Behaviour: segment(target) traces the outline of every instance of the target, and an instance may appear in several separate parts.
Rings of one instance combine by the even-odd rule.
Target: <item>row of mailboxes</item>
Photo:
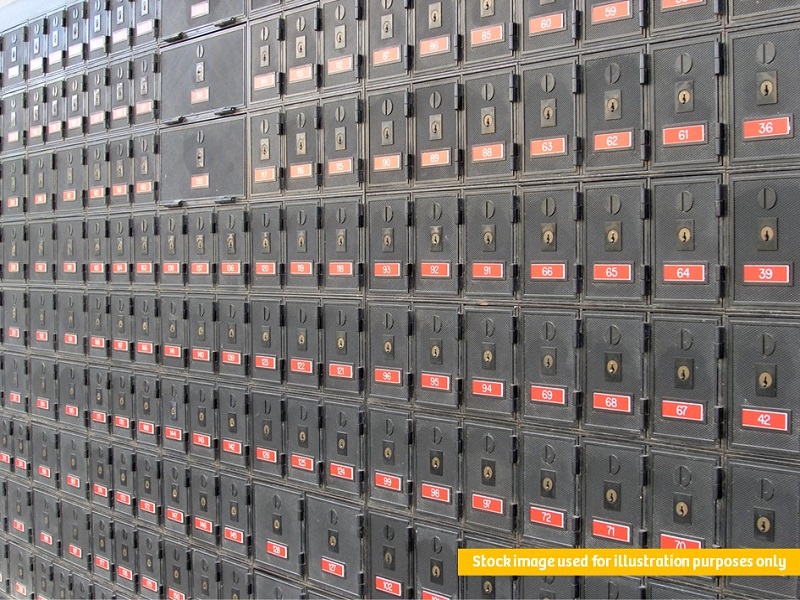
[[[371,303],[364,320],[357,302],[292,302],[223,300],[201,297],[188,300],[163,296],[158,320],[155,298],[138,295],[133,317],[130,297],[111,294],[112,315],[103,296],[89,295],[89,315],[60,307],[58,333],[35,329],[31,339],[57,338],[60,360],[14,353],[9,343],[4,359],[5,410],[167,446],[168,412],[158,412],[156,406],[186,408],[186,389],[161,385],[153,368],[133,374],[125,370],[134,356],[137,364],[187,369],[191,375],[222,375],[238,381],[248,376],[253,383],[284,384],[295,393],[322,391],[354,401],[365,390],[370,398],[427,408],[511,418],[518,413],[523,419],[558,426],[577,427],[619,435],[679,441],[689,438],[699,445],[712,446],[722,439],[730,449],[791,455],[799,454],[797,416],[786,401],[793,387],[796,360],[791,345],[798,324],[779,320],[731,319],[725,330],[716,317],[654,315],[649,324],[638,314],[590,313],[577,320],[577,312],[525,310],[518,318],[513,310],[469,308],[461,315],[457,308],[407,305]],[[244,415],[250,402],[246,387],[191,383],[189,399],[202,392],[204,400],[190,402],[192,411],[207,406],[212,418],[197,421],[199,426],[215,427],[214,410],[229,405]],[[93,361],[90,367],[80,361],[85,347]],[[215,446],[209,441],[209,457],[216,457]],[[722,357],[727,357],[727,369],[719,370]],[[116,367],[99,362],[110,357]]]
[[[214,546],[275,572],[300,577],[350,593],[358,593],[363,570],[362,539],[378,575],[394,582],[394,589],[414,587],[410,568],[429,551],[424,535],[411,536],[412,520],[401,513],[389,518],[377,511],[413,505],[415,517],[436,520],[443,533],[462,524],[479,543],[513,546],[518,535],[523,545],[610,548],[712,548],[726,542],[731,547],[770,548],[793,547],[800,535],[793,517],[797,510],[798,475],[790,469],[749,459],[728,458],[724,465],[718,456],[577,438],[509,428],[416,415],[414,450],[402,446],[384,429],[390,418],[403,419],[402,414],[369,409],[369,422],[380,423],[362,439],[361,421],[345,408],[328,407],[347,417],[325,429],[339,432],[324,460],[303,455],[313,451],[302,445],[289,456],[320,461],[312,468],[325,471],[328,491],[352,493],[334,474],[354,470],[359,488],[369,488],[368,509],[344,499],[318,498],[299,489],[234,474],[220,473],[203,465],[165,456],[137,455],[134,448],[97,439],[76,448],[71,434],[62,433],[62,443],[77,464],[61,475],[81,482],[83,497],[69,491],[62,495],[14,476],[4,476],[3,521],[8,537],[16,543],[32,543],[38,553],[56,556],[124,586],[134,583],[136,541],[121,539],[113,524],[134,519],[145,526],[162,526],[172,535],[192,538],[194,544]],[[731,587],[768,591],[774,597],[793,597],[796,577],[754,578],[730,579]],[[445,577],[431,578],[444,586],[435,591],[452,594],[458,578],[451,562]],[[453,558],[462,540],[439,544]],[[365,450],[370,451],[369,481],[362,481]],[[413,472],[414,486],[393,492],[394,481],[408,482]],[[394,542],[397,564],[381,559]],[[93,507],[113,511],[113,516],[82,506],[88,495]],[[120,555],[118,543],[130,542],[129,555]],[[434,574],[417,564],[417,579]],[[317,435],[317,430],[298,427],[297,431]],[[298,470],[297,483],[309,482]],[[114,569],[122,563],[128,573]],[[713,577],[701,582],[713,586]]]

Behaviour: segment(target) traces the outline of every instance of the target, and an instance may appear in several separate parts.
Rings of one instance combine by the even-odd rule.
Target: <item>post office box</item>
[[[161,522],[162,500],[162,469],[158,456],[137,453],[136,474],[136,495],[138,500],[137,511],[137,517],[139,521],[146,522],[157,527]]]
[[[221,286],[244,286],[248,283],[250,270],[249,253],[250,248],[248,214],[243,208],[219,210],[216,215],[217,229],[216,243],[218,283]]]
[[[102,283],[106,282],[109,276],[110,251],[109,228],[109,224],[105,217],[101,217],[86,220],[86,234],[87,254],[86,281],[90,283]]]
[[[472,598],[510,598],[514,596],[519,585],[518,578],[514,577],[497,577],[493,575],[485,575],[478,577],[463,577],[463,585],[465,597]],[[507,548],[508,542],[487,538],[481,535],[467,533],[464,537],[464,548],[489,548],[496,549]]]
[[[636,314],[601,314],[594,313],[585,315],[584,324],[586,353],[584,366],[586,393],[584,416],[585,424],[591,428],[603,428],[629,432],[634,434],[645,428],[648,411],[647,389],[645,385],[645,357],[649,349],[649,326],[644,321],[644,317]]]
[[[307,523],[308,577],[311,582],[346,594],[359,595],[363,593],[364,583],[364,571],[362,559],[362,552],[364,532],[364,517],[360,507],[313,496],[307,496]]]
[[[102,440],[92,440],[88,442],[89,450],[89,477],[91,485],[91,490],[90,501],[97,506],[110,509],[112,505],[113,491],[113,456],[111,442]],[[95,547],[95,554],[100,550]]]
[[[439,195],[435,196],[417,196],[414,201],[416,258],[415,291],[422,294],[455,295],[460,291],[462,268],[460,256],[460,227],[463,217],[463,201],[455,195]]]
[[[285,488],[257,483],[254,487],[254,556],[257,564],[262,565],[270,571],[274,570],[298,576],[303,572],[305,560],[304,531],[303,525],[304,501],[302,493]],[[258,597],[263,597],[259,589],[257,580],[256,589]]]
[[[323,155],[326,161],[323,167],[324,177],[324,186],[328,188],[357,185],[364,180],[362,136],[362,125],[364,121],[363,101],[359,98],[342,98],[323,103],[321,108],[323,136]],[[344,10],[344,4],[327,4],[326,6],[339,6]]]
[[[51,559],[37,556],[34,562],[34,570],[32,578],[34,585],[35,593],[46,598],[50,597],[54,597],[53,580],[53,563]],[[7,575],[7,571],[4,571],[4,585]]]
[[[191,549],[191,576],[193,588],[193,595],[198,598],[209,599],[219,597],[220,563],[219,558],[214,554],[202,551],[198,549]],[[185,595],[172,587],[172,593],[177,597]],[[168,570],[167,572],[167,579],[171,578]],[[188,582],[184,585],[188,588]]]
[[[305,593],[304,587],[275,576],[255,570],[254,573],[254,585],[256,597],[263,598],[272,599],[293,597],[302,598]]]
[[[53,494],[35,488],[33,496],[35,530],[34,545],[37,551],[43,551],[49,555],[59,556],[61,544],[61,538],[59,529],[60,521],[60,500]]]
[[[647,55],[641,51],[623,53],[592,55],[583,62],[584,82],[586,93],[584,97],[585,125],[588,148],[585,153],[585,165],[588,172],[600,169],[624,169],[629,170],[642,169],[649,150],[649,132],[644,127],[643,90],[648,81]],[[629,5],[640,0],[624,0],[621,4]],[[605,7],[611,9],[617,3],[611,3]],[[601,7],[593,7],[593,12]]]
[[[112,0],[109,4],[109,20],[110,38],[109,53],[113,54],[128,49],[132,43],[133,33],[133,26],[134,4],[129,0]]]
[[[56,563],[53,567],[53,579],[52,590],[50,593],[50,597],[57,598],[65,598],[70,596],[73,590],[73,576],[71,570],[65,566]],[[47,562],[48,566],[51,563]]]
[[[542,575],[540,574],[535,577],[531,576],[519,578],[519,595],[524,598],[533,597],[551,597],[576,598],[580,597],[580,579],[577,577],[557,577],[547,574]],[[540,546],[532,545],[526,542],[520,545],[521,548],[549,548],[552,544],[548,544]]]
[[[577,126],[577,95],[582,92],[582,80],[580,67],[573,60],[522,69],[522,112],[524,136],[522,152],[524,157],[523,166],[525,174],[551,173],[555,172],[574,173],[583,160],[584,146]],[[534,19],[538,22],[565,18],[563,12]]]
[[[90,517],[84,506],[70,502],[65,499],[62,503],[61,512],[61,534],[63,547],[62,554],[64,560],[68,563],[86,571],[90,568],[92,552],[91,547],[91,539],[92,533],[90,525]]]
[[[322,202],[323,263],[323,284],[327,290],[358,290],[363,284],[364,273],[362,231],[364,224],[363,205],[359,198],[348,198],[338,201]]]
[[[320,432],[322,424],[322,406],[319,400],[312,398],[288,397],[286,403],[286,429],[287,449],[289,457],[288,479],[309,484],[319,484],[322,467]]]
[[[138,538],[138,547],[136,569],[138,576],[138,593],[146,598],[156,600],[160,597],[164,580],[163,571],[163,559],[162,542],[160,534],[139,527],[137,534]]]
[[[6,494],[8,505],[8,532],[11,537],[26,544],[32,543],[33,521],[33,514],[31,485],[27,479],[19,480],[9,478],[6,484]],[[24,470],[17,469],[16,474],[26,478]],[[16,435],[15,441],[21,436]]]
[[[132,221],[132,228],[134,263],[134,280],[137,284],[142,283],[151,285],[155,283],[159,265],[158,217],[152,213],[134,214]]]
[[[88,56],[88,60],[105,56],[108,52],[110,32],[110,23],[109,4],[108,0],[92,0],[89,4],[87,18]]]
[[[133,64],[129,59],[113,63],[109,67],[109,110],[110,114],[109,129],[116,129],[129,126],[131,122],[131,105],[133,101]]]
[[[518,76],[511,71],[492,72],[476,77],[465,79],[466,97],[466,146],[467,152],[466,177],[507,176],[516,170],[516,145],[514,141],[516,134],[514,103],[518,102],[519,88]],[[472,9],[478,8],[475,4]]]
[[[425,71],[434,69],[443,70],[457,66],[461,56],[462,37],[459,33],[458,3],[453,0],[429,1],[415,7],[415,14],[414,28],[416,40],[416,48],[414,66],[416,72]]]
[[[285,209],[287,250],[287,261],[288,265],[286,281],[286,287],[311,288],[317,288],[320,282],[320,277],[322,270],[320,239],[320,230],[322,218],[322,210],[317,202],[298,202],[289,204]]]
[[[26,91],[21,91],[16,93],[4,95],[1,105],[2,110],[3,134],[3,152],[18,150],[22,149],[26,146],[28,125],[27,114],[28,95]]]
[[[40,214],[51,213],[54,209],[56,180],[55,169],[55,156],[51,153],[46,154],[30,155],[28,161],[28,193],[31,200],[27,207],[27,212]]]
[[[257,390],[253,390],[251,395],[253,408],[252,425],[253,460],[252,465],[254,473],[278,477],[282,477],[284,473],[285,457],[286,452],[284,437],[285,401],[280,394]]]
[[[730,322],[728,330],[730,349],[729,385],[731,390],[731,427],[728,434],[730,446],[751,453],[755,450],[772,454],[783,452],[793,454],[798,453],[798,426],[793,422],[798,412],[790,410],[791,404],[788,393],[794,387],[795,355],[791,350],[792,340],[797,331],[798,324],[791,321],[778,322],[737,319]]]
[[[218,368],[221,375],[245,376],[249,373],[250,350],[249,343],[251,334],[250,333],[249,303],[235,298],[224,298],[220,297],[218,301],[219,335],[220,349],[219,354],[220,362]]]
[[[48,28],[47,37],[47,72],[51,73],[64,68],[68,39],[66,23],[67,21],[67,11],[60,7],[59,9],[47,15]]]
[[[385,304],[373,303],[368,308],[368,322],[367,331],[369,335],[368,360],[368,392],[370,396],[407,401],[410,396],[413,379],[411,355],[413,324],[413,314],[408,304]]]
[[[559,48],[574,48],[579,37],[582,17],[580,8],[575,0],[554,0],[554,2],[523,3],[521,28],[522,48],[523,52],[541,52]]]
[[[58,420],[65,424],[83,428],[87,427],[87,413],[88,407],[86,385],[87,387],[87,373],[85,364],[75,363],[59,360],[58,365],[59,405],[59,413]]]
[[[70,211],[82,211],[85,204],[86,174],[86,149],[82,145],[58,151],[55,156],[56,182],[58,192],[55,199],[56,210],[62,213]]]
[[[48,71],[47,65],[48,45],[49,40],[48,31],[49,22],[45,15],[30,21],[28,28],[27,55],[28,63],[28,78],[33,79],[43,75]]]
[[[217,305],[213,297],[201,296],[189,296],[187,303],[187,318],[186,322],[189,330],[189,344],[190,350],[189,368],[195,372],[214,373],[218,358],[219,340],[217,326]]]
[[[160,441],[161,430],[160,411],[161,398],[159,382],[157,374],[143,373],[136,373],[134,377],[135,403],[134,412],[137,418],[137,441],[141,443],[158,446]]]
[[[250,552],[252,525],[251,502],[251,495],[250,486],[247,479],[229,475],[223,473],[220,477],[220,517],[222,534],[221,547],[241,557],[248,557]]]
[[[515,348],[517,333],[517,318],[512,309],[489,310],[469,307],[465,312],[465,372],[468,374],[464,392],[464,401],[468,411],[510,415],[514,413],[517,394],[517,387],[515,379]]]
[[[244,600],[250,600],[252,597],[253,586],[252,579],[252,572],[249,567],[244,565],[235,563],[231,561],[221,561],[220,597],[225,597],[238,598]]]
[[[792,518],[798,509],[798,489],[800,482],[796,471],[758,461],[748,461],[740,459],[731,459],[728,464],[727,479],[727,541],[730,548],[753,548],[768,549],[780,547],[793,547],[800,536],[796,521]],[[778,597],[790,597],[795,596],[798,582],[796,577],[736,577],[727,579],[727,585],[744,593]]]
[[[412,579],[412,564],[413,530],[410,520],[406,518],[389,516],[374,512],[369,514],[369,550],[370,570],[368,588],[368,596],[378,598],[390,598],[395,597],[408,598],[413,588]]]
[[[88,95],[89,82],[86,73],[82,72],[65,78],[65,112],[66,128],[64,135],[67,139],[80,137],[87,133],[88,114],[90,110],[94,110],[93,104],[94,96],[90,102]],[[91,84],[97,90],[93,76]]]
[[[27,204],[27,160],[23,157],[6,159],[0,163],[2,171],[2,187],[3,201],[2,212],[3,216],[21,215],[25,212]]]
[[[464,200],[466,207],[464,237],[464,256],[466,264],[465,290],[467,294],[494,295],[508,296],[514,293],[517,274],[517,268],[515,252],[515,224],[518,219],[518,198],[511,192],[498,191],[491,193],[467,193]]]
[[[134,136],[132,141],[134,166],[133,173],[133,203],[138,204],[154,204],[158,198],[158,182],[160,178],[160,157],[159,138],[158,134],[148,134],[139,136]]]
[[[49,112],[48,93],[48,85],[31,86],[28,93],[27,112],[27,124],[28,128],[27,137],[27,146],[32,147],[39,146],[46,143],[47,139],[47,128]]]
[[[4,331],[5,335],[4,340],[4,346],[20,348],[23,352],[28,343],[29,317],[28,295],[24,290],[12,289],[6,289],[3,293],[3,301]]]
[[[363,439],[365,427],[365,420],[363,410],[355,405],[330,401],[326,401],[324,407],[324,424],[323,429],[325,453],[325,481],[327,489],[339,491],[350,495],[359,496],[363,488],[365,463],[365,452]]]
[[[584,577],[584,582],[583,591],[588,597],[613,599],[614,598],[645,598],[646,589],[642,582],[641,578],[627,577]]]
[[[654,315],[652,319],[653,375],[653,396],[656,407],[653,411],[652,436],[674,439],[692,439],[695,444],[708,444],[721,437],[722,409],[719,400],[720,387],[718,361],[723,356],[724,332],[717,319],[682,316]]]
[[[33,423],[31,427],[32,455],[32,479],[34,483],[54,489],[58,488],[59,474],[58,455],[59,457],[58,431],[48,426]]]
[[[244,468],[249,467],[250,447],[247,425],[250,413],[250,398],[246,388],[226,385],[219,387],[219,413],[221,437],[220,442],[220,462]]]
[[[461,496],[461,480],[459,464],[462,444],[462,429],[460,420],[436,418],[417,414],[414,425],[414,471],[416,479],[415,492],[415,510],[435,518],[440,518],[453,521],[460,517],[462,501]]]
[[[114,466],[113,472],[114,478],[114,501],[113,508],[114,512],[130,518],[134,517],[137,505],[136,488],[136,450],[132,447],[115,444],[112,450],[112,459]]]
[[[319,52],[319,32],[322,27],[322,10],[317,7],[310,7],[301,10],[285,13],[286,41],[285,40],[287,78],[286,93],[290,95],[311,92],[317,89],[320,85],[321,73],[318,56]]]
[[[33,560],[30,549],[24,546],[13,543],[8,544],[9,568],[9,583],[15,594],[23,598],[33,598],[34,594],[33,567]]]
[[[284,338],[284,307],[279,299],[258,299],[254,298],[250,305],[252,344],[252,376],[254,380],[280,384],[283,380],[285,361]]]
[[[173,377],[162,376],[160,380],[162,437],[161,444],[164,449],[171,450],[181,454],[186,452],[186,443],[188,427],[187,420],[187,385],[185,380]]]
[[[706,548],[721,545],[723,537],[721,513],[722,471],[718,458],[711,456],[679,454],[666,450],[653,449],[651,453],[651,469],[652,477],[650,498],[651,532],[650,544],[654,547],[664,548]]]
[[[175,211],[168,213],[161,213],[159,217],[159,239],[161,266],[159,273],[159,280],[161,284],[183,286],[187,267],[186,217],[182,212]]]
[[[191,441],[189,452],[192,456],[209,461],[215,460],[219,436],[217,421],[217,390],[215,384],[190,381],[188,388],[189,427],[191,434]]]
[[[64,137],[66,125],[66,81],[58,79],[49,83],[47,90],[48,111],[47,120],[47,142],[51,144],[60,142]]]
[[[415,541],[415,587],[418,593],[433,596],[440,596],[453,599],[461,596],[457,567],[457,549],[462,546],[462,540],[458,531],[415,523],[414,537]]]
[[[341,393],[359,393],[363,388],[364,371],[363,332],[363,309],[359,303],[334,302],[326,302],[323,307],[324,337],[325,389],[330,392]]]
[[[191,578],[194,571],[192,559],[200,550],[190,550],[185,542],[165,539],[163,548],[164,556],[165,587],[167,597],[182,598],[188,598],[191,594]],[[218,576],[215,569],[213,581],[217,582]]]
[[[285,186],[288,191],[314,190],[320,186],[322,181],[322,166],[319,161],[320,145],[318,130],[321,125],[321,114],[319,106],[315,103],[291,108],[286,111],[286,163],[288,171]]]
[[[54,422],[57,418],[59,396],[58,391],[56,361],[52,359],[31,357],[29,370],[30,374],[31,405],[30,410],[31,415]]]
[[[742,0],[734,0],[731,5],[730,11],[732,20],[747,19],[752,19],[761,17],[762,13],[773,13],[785,11],[796,12],[797,8],[797,3],[793,1],[785,2],[775,2],[775,0],[768,0],[755,6],[752,4]]]
[[[799,155],[800,147],[793,130],[793,118],[797,108],[797,100],[790,94],[781,93],[780,89],[791,89],[796,83],[796,75],[791,65],[798,39],[796,27],[772,28],[769,33],[757,37],[748,32],[732,35],[729,44],[731,71],[729,90],[731,100],[732,128],[731,160],[735,162],[771,159],[784,159]]]
[[[164,525],[166,530],[182,535],[186,534],[190,519],[190,478],[189,469],[184,461],[164,459],[162,463],[163,475],[163,486]]]
[[[463,85],[454,79],[427,85],[414,86],[415,154],[416,159],[414,174],[417,181],[436,181],[440,180],[457,181],[462,171],[463,153],[461,146],[461,114],[464,102]]]
[[[133,338],[134,332],[132,312],[133,304],[131,295],[127,293],[118,293],[109,295],[111,331],[111,357],[116,360],[127,361],[133,357]]]
[[[649,273],[646,222],[649,216],[649,190],[641,182],[619,183],[612,185],[587,185],[584,189],[585,198],[584,263],[588,271],[585,283],[585,292],[587,299],[610,301],[625,299],[638,301],[647,294],[649,287]]]
[[[252,288],[280,289],[284,270],[283,243],[282,231],[284,227],[282,206],[278,203],[267,205],[253,206],[248,213],[248,221],[250,232],[252,269]]]
[[[229,26],[236,23],[240,17],[245,14],[245,5],[244,0],[226,0],[215,2],[210,0],[198,2],[191,1],[181,2],[176,6],[171,7],[162,14],[163,37],[168,42],[184,39],[188,33],[198,29],[202,29],[210,25],[219,28]]]
[[[87,262],[87,246],[85,234],[85,223],[81,220],[58,220],[56,224],[57,254],[60,260],[57,278],[61,282],[83,283],[85,276],[85,269]]]
[[[722,232],[720,226],[725,203],[725,191],[716,179],[691,179],[680,181],[670,180],[654,181],[652,186],[653,202],[655,212],[652,232],[656,274],[653,294],[656,301],[714,302],[723,295],[726,277],[720,254]]]
[[[378,5],[370,4],[367,13],[368,78],[372,80],[388,77],[396,77],[406,75],[411,67],[414,52],[409,42],[411,38],[409,27],[409,16],[412,6],[405,2],[388,0]]]
[[[581,469],[578,439],[574,437],[556,436],[535,431],[523,431],[523,452],[521,468],[521,506],[524,537],[536,539],[541,543],[569,546],[579,545],[581,532],[580,507],[580,496],[578,492],[578,480]]]
[[[109,143],[104,141],[99,143],[87,145],[85,157],[88,167],[85,181],[86,191],[84,191],[87,205],[95,209],[100,209],[106,205],[110,197],[110,164]]]
[[[369,491],[371,500],[380,503],[387,503],[404,508],[409,505],[412,487],[411,476],[411,451],[410,446],[413,439],[413,425],[410,412],[370,408],[368,412],[369,470]]]
[[[88,118],[87,133],[101,133],[107,129],[110,121],[110,103],[111,99],[110,88],[110,74],[107,65],[97,69],[89,70],[86,76],[86,98]],[[98,2],[103,0],[94,0]]]
[[[588,0],[584,11],[589,14],[584,15],[584,42],[593,42],[644,35],[648,22],[648,8],[647,3],[640,0],[627,0],[610,2],[606,0]]]
[[[410,152],[409,127],[413,112],[413,97],[408,88],[386,91],[382,90],[368,96],[369,181],[373,184],[403,183],[409,180],[412,166],[412,158]],[[392,16],[387,14],[384,18]]]
[[[364,6],[360,0],[353,2],[341,2],[333,1],[322,4],[323,27],[323,85],[326,89],[344,85],[352,85],[363,77],[362,36],[363,38],[361,22],[364,17]]]
[[[512,56],[517,47],[517,32],[516,25],[512,19],[512,13],[514,2],[510,0],[491,0],[480,4],[474,2],[464,6],[465,14],[466,42],[465,59],[467,63],[489,59],[497,59]]]
[[[658,581],[648,577],[647,588],[647,593],[648,597],[658,600],[665,599],[699,599],[712,600],[718,598],[717,593],[712,590],[690,586],[676,585],[669,581]]]
[[[285,20],[278,16],[250,23],[249,31],[250,65],[249,71],[250,79],[250,91],[249,100],[253,103],[279,99],[282,94],[285,83],[285,73],[283,63],[283,42],[285,38]]]
[[[415,348],[416,369],[415,400],[418,405],[458,407],[463,381],[461,361],[461,342],[463,335],[462,315],[457,307],[416,305],[414,309],[416,343]]]
[[[63,431],[60,437],[60,486],[63,494],[84,500],[88,499],[89,484],[88,449],[85,436]]]
[[[14,429],[13,422],[10,415],[2,415],[0,418],[0,469],[5,473],[11,473],[13,469],[14,439]]]
[[[56,296],[56,303],[59,315],[59,352],[82,356],[84,354],[86,338],[86,313],[85,298],[82,292],[73,292],[59,291]]]
[[[23,281],[27,278],[29,250],[26,227],[24,223],[8,223],[3,226],[2,233],[5,269],[3,275],[4,281]]]
[[[3,359],[4,407],[8,410],[17,413],[28,413],[29,388],[28,373],[28,366],[26,358],[24,355],[5,353]]]
[[[33,464],[33,443],[31,435],[31,428],[27,420],[23,417],[18,415],[13,421],[14,437],[14,473],[18,476],[26,480],[32,478]]]
[[[130,374],[120,370],[113,370],[110,377],[111,385],[111,393],[112,431],[112,435],[125,440],[134,440],[136,427],[134,378]]]
[[[93,593],[95,597],[101,600],[114,600],[117,596],[117,591],[113,587],[109,587],[101,584],[102,583],[93,583]]]
[[[111,272],[110,279],[111,283],[126,284],[130,283],[133,259],[132,223],[129,214],[108,219],[108,227],[109,245],[111,260]]]
[[[193,540],[206,542],[216,546],[219,529],[219,475],[215,471],[192,466],[190,474],[189,486],[191,491],[190,502],[188,510],[191,515],[191,533]]]
[[[30,221],[28,229],[29,240],[28,245],[28,258],[32,265],[27,278],[32,282],[38,282],[52,284],[56,270],[56,260],[55,255],[57,251],[56,246],[55,225],[51,220]],[[58,264],[59,272],[62,264]],[[11,243],[15,241],[12,236]],[[65,238],[69,237],[65,233]],[[58,256],[63,256],[60,252]],[[9,265],[14,265],[12,261]],[[14,272],[12,267],[10,271]]]
[[[284,184],[284,148],[285,120],[284,113],[279,110],[251,116],[250,121],[250,155],[252,172],[250,178],[250,190],[252,194],[279,193]]]
[[[161,0],[134,0],[134,20],[135,32],[134,45],[138,46],[146,44],[150,41],[157,39],[160,33],[161,17]]]
[[[592,441],[585,441],[583,445],[583,465],[581,482],[583,495],[584,545],[588,547],[644,547],[646,540],[646,531],[643,526],[643,506],[645,498],[646,462],[643,447]]]
[[[321,308],[317,302],[292,302],[285,307],[286,325],[285,331],[286,341],[286,354],[288,362],[287,381],[289,385],[317,388],[321,380],[321,343],[320,336],[322,328],[322,319]]]
[[[3,34],[3,49],[2,56],[4,69],[3,78],[3,83],[6,88],[23,82],[27,79],[28,73],[28,47],[29,27],[25,24]]]
[[[160,66],[158,55],[153,53],[147,53],[133,57],[131,74],[132,78],[132,106],[132,120],[137,126],[152,122],[159,117],[160,73]]]
[[[368,241],[369,287],[371,292],[400,292],[404,293],[408,291],[412,269],[411,256],[411,238],[409,231],[413,225],[413,206],[410,202],[408,196],[377,198],[373,197],[367,200],[368,218],[366,233]]]
[[[109,370],[96,367],[89,368],[87,383],[87,390],[89,395],[88,406],[88,410],[90,419],[89,424],[89,428],[93,431],[107,435],[110,431],[111,418],[110,420],[111,403],[110,380]]]
[[[577,313],[564,311],[553,312],[538,310],[524,310],[522,314],[523,360],[519,367],[524,378],[522,385],[522,413],[528,419],[558,422],[572,426],[579,417],[582,392],[579,385],[577,353],[582,344],[582,325]]]
[[[209,112],[219,115],[228,114],[245,105],[245,29],[238,28],[208,36],[201,39],[166,48],[160,56],[160,72],[164,88],[172,91],[162,96],[160,107],[161,117],[166,124],[180,123],[189,115]],[[215,3],[215,6],[222,7],[225,3]]]
[[[708,2],[696,0],[685,3],[674,0],[661,0],[652,8],[651,23],[651,31],[660,32],[692,25],[696,25],[717,23],[724,12],[724,3],[718,1]]]
[[[185,297],[181,295],[162,295],[159,300],[162,348],[160,360],[161,364],[167,367],[180,368],[185,368],[188,354],[187,317],[187,305]]]
[[[163,187],[159,195],[164,205],[175,205],[183,201],[212,198],[227,201],[245,196],[245,117],[235,117],[229,120],[221,120],[165,131],[161,140],[161,154],[165,159],[162,166],[160,183]]]
[[[724,135],[718,110],[719,98],[719,77],[722,73],[723,50],[721,45],[715,38],[692,44],[663,44],[652,47],[653,82],[651,99],[656,139],[652,157],[654,166],[717,164],[724,151]]]

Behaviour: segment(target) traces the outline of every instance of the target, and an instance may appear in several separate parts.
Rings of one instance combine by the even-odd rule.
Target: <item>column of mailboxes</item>
[[[675,582],[626,578],[457,578],[456,548],[481,546],[698,547],[797,547],[798,431],[789,397],[797,359],[790,345],[797,329],[793,263],[800,241],[779,232],[778,218],[788,219],[800,176],[790,170],[800,152],[792,130],[797,74],[790,64],[800,42],[800,25],[764,28],[776,15],[797,14],[796,2],[627,1],[439,2],[181,2],[160,15],[157,1],[112,1],[74,5],[4,33],[2,112],[3,402],[0,427],[4,528],[3,581],[14,596],[281,597],[314,596],[423,597],[714,597],[717,592],[796,597],[796,578]]]

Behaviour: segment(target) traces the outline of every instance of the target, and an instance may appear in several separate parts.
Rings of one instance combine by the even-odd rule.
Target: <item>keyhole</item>
[[[774,238],[774,232],[773,228],[769,226],[764,226],[761,230],[760,234],[763,241],[768,242]]]
[[[542,360],[542,363],[545,368],[551,368],[553,365],[554,361],[552,356],[550,355],[545,355]]]
[[[431,125],[431,132],[434,134],[438,134],[439,132],[439,126],[438,122],[434,121]]]
[[[387,233],[384,237],[383,242],[385,247],[388,247],[392,245],[392,236],[388,234]]]
[[[492,582],[487,580],[488,581],[484,581],[483,586],[483,590],[485,594],[491,594],[493,591],[493,587]]]
[[[439,16],[438,11],[432,11],[430,15],[430,19],[433,24],[437,24],[439,20]]]
[[[431,466],[434,470],[438,470],[441,466],[441,462],[439,458],[437,457],[432,457],[431,462]]]
[[[692,236],[692,233],[690,229],[684,227],[679,230],[679,238],[681,242],[686,243],[690,241]]]
[[[545,244],[549,245],[553,243],[554,239],[554,235],[552,231],[545,231],[543,234],[542,239]]]
[[[611,229],[607,234],[607,241],[612,244],[617,242],[619,237],[619,233],[615,230]]]
[[[493,118],[491,114],[486,114],[483,118],[483,125],[487,128],[491,128],[493,124]]]
[[[771,81],[766,80],[761,83],[760,90],[763,96],[770,96],[773,91],[773,85]]]
[[[675,505],[675,510],[676,514],[682,517],[686,516],[688,513],[688,506],[684,501],[680,501]]]
[[[393,347],[391,342],[387,340],[384,344],[384,352],[389,355],[392,351]]]
[[[493,243],[493,233],[490,231],[486,231],[484,234],[484,244],[489,245]]]
[[[393,454],[392,448],[390,446],[386,446],[384,449],[384,455],[385,459],[389,460],[392,458]]]
[[[771,387],[773,383],[773,379],[771,373],[764,372],[759,375],[759,383],[763,389],[767,389]]]
[[[343,337],[339,337],[337,340],[337,346],[340,350],[345,348],[345,340]]]
[[[328,542],[330,547],[336,547],[337,545],[337,541],[336,536],[331,535],[329,538]]]
[[[338,442],[338,447],[340,450],[344,450],[346,447],[346,443],[344,439],[340,439]]]
[[[690,369],[686,366],[680,366],[677,371],[677,376],[680,381],[685,381],[689,379],[690,375]]]
[[[612,113],[616,112],[619,106],[618,101],[614,98],[610,98],[607,102],[607,108],[608,112]]]
[[[691,93],[687,90],[681,90],[678,95],[678,100],[680,104],[687,104],[691,99]]]
[[[301,443],[302,443],[306,442],[307,438],[307,435],[305,431],[300,431],[298,435],[298,438]]]
[[[617,492],[613,489],[608,489],[606,493],[606,499],[609,504],[614,504],[617,502],[618,498]]]
[[[433,578],[438,579],[441,575],[441,570],[439,566],[438,565],[434,565],[431,569],[431,573]]]
[[[391,24],[387,21],[385,21],[383,25],[383,30],[384,34],[389,35],[391,31]]]
[[[542,481],[542,488],[543,490],[548,492],[552,491],[553,487],[553,482],[551,478],[547,477],[545,477]]]
[[[438,232],[434,232],[431,236],[431,244],[434,245],[439,245],[441,241],[441,240],[440,236]]]
[[[760,517],[757,522],[757,526],[760,532],[765,533],[770,531],[771,527],[771,521],[766,517]]]
[[[607,373],[611,374],[612,375],[618,372],[619,368],[618,362],[617,361],[612,359],[607,362],[606,369]]]
[[[544,119],[548,121],[552,119],[553,115],[553,111],[551,107],[550,106],[546,106],[543,110],[542,114]]]
[[[486,480],[490,480],[492,479],[494,474],[491,466],[485,466],[483,470],[483,478]]]
[[[342,247],[344,247],[345,243],[345,239],[344,235],[339,235],[337,238],[337,246],[341,248]]]
[[[438,358],[441,354],[441,348],[437,345],[435,345],[431,347],[431,356],[434,358]]]
[[[303,344],[304,346],[306,342],[306,338],[304,334],[299,334],[298,337],[298,344],[302,346]]]
[[[274,519],[273,524],[273,529],[277,530],[281,529],[281,521],[278,519]]]
[[[491,363],[493,359],[493,354],[491,350],[486,350],[483,354],[483,359],[485,363]]]
[[[386,552],[384,555],[384,561],[386,565],[391,565],[393,562],[393,556],[391,552]]]

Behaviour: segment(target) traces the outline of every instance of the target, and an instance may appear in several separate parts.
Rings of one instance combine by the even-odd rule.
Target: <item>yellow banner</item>
[[[683,549],[679,550],[647,549],[618,550],[614,549],[458,549],[458,565],[459,575],[466,576],[489,575],[498,576],[540,576],[545,574],[553,576],[657,576],[672,577],[697,576],[800,576],[800,549]]]

